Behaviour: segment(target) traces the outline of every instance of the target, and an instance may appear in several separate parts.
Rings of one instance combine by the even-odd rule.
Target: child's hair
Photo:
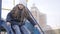
[[[25,18],[23,17],[27,17],[26,14],[27,16],[27,11],[24,5],[20,4],[17,4],[11,11],[12,16],[13,18],[17,16],[20,21],[20,16],[22,14],[18,13],[21,11],[18,10],[20,10],[18,6],[18,5],[22,5],[23,6],[22,13],[23,11],[22,16],[22,18],[21,19]]]

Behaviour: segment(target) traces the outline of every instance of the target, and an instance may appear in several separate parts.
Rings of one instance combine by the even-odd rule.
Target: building
[[[60,34],[60,29],[52,29],[48,24],[47,26],[46,17],[47,19],[46,14],[41,13],[35,5],[34,3],[33,6],[31,8],[31,12],[34,17],[37,21],[43,30],[44,32],[44,34]]]
[[[34,17],[42,28],[44,28],[46,25],[46,14],[41,13],[37,7],[36,7],[34,3],[33,6],[31,8],[31,12]]]

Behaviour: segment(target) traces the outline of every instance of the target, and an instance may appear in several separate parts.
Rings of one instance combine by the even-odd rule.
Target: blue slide
[[[7,33],[8,34],[13,34],[13,32],[11,28],[11,26],[7,26],[6,22],[2,20],[0,20],[0,33],[2,29],[3,30],[4,30],[4,28]]]
[[[39,30],[37,28],[33,27],[33,26],[30,22],[26,20],[26,22],[24,26],[32,33],[30,34],[40,34]],[[13,32],[10,26],[7,26],[5,21],[1,20],[0,23],[0,29],[2,27],[6,30],[7,34],[13,34]],[[25,33],[27,33],[26,31]],[[24,28],[24,30],[25,30],[25,29]],[[29,33],[29,32],[28,31],[28,33]]]
[[[28,23],[25,23],[25,28],[26,26],[31,33],[32,34],[40,34],[40,32],[37,28],[33,27],[33,25],[27,20],[25,21]]]

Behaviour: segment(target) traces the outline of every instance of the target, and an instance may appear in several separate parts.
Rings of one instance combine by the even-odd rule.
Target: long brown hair
[[[22,20],[23,20],[26,15],[26,11],[25,6],[21,4],[17,4],[11,11],[12,15],[13,18],[17,16],[17,19]],[[23,7],[23,8],[22,12],[24,12],[20,14],[22,15],[20,18],[19,10],[20,10],[18,6],[18,5],[22,5]],[[21,17],[22,17],[22,18],[21,19]]]

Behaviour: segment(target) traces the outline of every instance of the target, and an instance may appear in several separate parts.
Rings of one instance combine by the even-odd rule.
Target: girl
[[[7,20],[7,23],[10,23],[12,25],[12,28],[14,28],[16,30],[16,34],[22,34],[21,32],[23,32],[21,26],[23,26],[26,23],[24,21],[25,19],[29,20],[31,24],[34,26],[36,25],[36,22],[33,19],[31,15],[29,12],[28,8],[26,7],[23,4],[19,4],[17,5],[11,10],[11,12],[8,13],[6,21]],[[19,30],[20,27],[20,30]],[[21,31],[21,32],[20,32]],[[18,33],[17,33],[18,32]]]

